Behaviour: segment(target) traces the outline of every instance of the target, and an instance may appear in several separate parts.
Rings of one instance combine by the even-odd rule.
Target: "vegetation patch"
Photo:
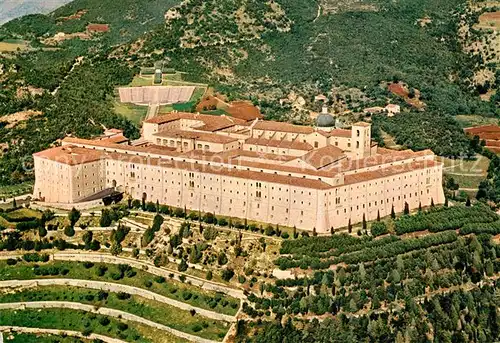
[[[116,282],[140,288],[144,288],[167,297],[201,308],[230,315],[235,315],[239,306],[239,301],[229,296],[211,292],[207,292],[189,284],[176,281],[170,278],[165,280],[141,270],[137,270],[124,265],[99,264],[71,262],[67,261],[63,262],[58,261],[35,265],[31,263],[19,263],[13,266],[9,266],[6,261],[0,261],[0,265],[5,272],[0,275],[0,279],[4,280],[21,279],[23,280],[35,278],[66,278],[83,279],[101,281]]]
[[[215,340],[219,340],[224,337],[228,329],[227,325],[222,322],[205,318],[166,304],[121,292],[117,293],[84,289],[86,288],[58,286],[48,286],[33,289],[1,294],[0,299],[1,303],[44,301],[64,301],[75,302],[110,308],[123,311],[175,329],[184,332],[205,338]],[[202,329],[197,330],[198,326]]]
[[[128,342],[149,343],[154,341],[148,338],[149,334],[134,323],[122,321],[114,318],[82,311],[63,309],[28,309],[24,310],[0,310],[0,325],[5,325],[26,327],[39,328],[57,329],[78,331],[86,334],[95,333],[121,339]]]

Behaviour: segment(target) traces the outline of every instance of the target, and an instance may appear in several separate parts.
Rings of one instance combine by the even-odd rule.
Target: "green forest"
[[[498,311],[499,301],[497,294],[499,286],[495,276],[500,270],[497,257],[500,252],[500,247],[492,238],[500,233],[499,217],[482,204],[471,207],[465,206],[431,208],[411,216],[405,215],[386,222],[395,232],[377,239],[364,234],[358,238],[345,234],[335,234],[329,237],[306,237],[283,241],[280,252],[282,256],[275,261],[280,269],[300,268],[301,272],[294,278],[276,280],[263,286],[260,294],[250,293],[242,311],[255,320],[249,321],[241,320],[238,324],[239,342],[399,342],[493,342],[500,338]],[[402,236],[411,232],[423,232],[424,236],[413,238]],[[306,320],[310,315],[319,315],[323,319]]]
[[[14,161],[21,159],[29,166],[31,153],[48,146],[68,134],[87,136],[97,134],[103,129],[100,124],[121,127],[134,138],[138,131],[133,124],[113,113],[111,102],[114,86],[128,83],[139,67],[150,66],[157,61],[167,61],[168,67],[185,72],[185,79],[207,83],[234,99],[251,99],[268,118],[296,122],[296,115],[289,105],[280,105],[279,100],[293,91],[304,96],[309,107],[315,94],[329,92],[334,86],[363,91],[364,100],[354,100],[349,94],[343,98],[349,107],[355,110],[392,99],[411,112],[391,119],[383,116],[374,118],[374,137],[380,137],[380,129],[392,135],[398,144],[416,150],[429,148],[442,156],[467,157],[473,154],[460,126],[452,116],[459,114],[497,115],[496,96],[490,102],[478,100],[479,91],[470,82],[471,73],[486,62],[465,54],[456,35],[461,19],[472,25],[479,15],[467,8],[464,0],[445,0],[403,1],[373,0],[366,3],[368,10],[361,10],[348,0],[340,12],[326,13],[323,2],[290,0],[279,0],[271,4],[248,0],[228,1],[191,1],[180,4],[172,0],[149,1],[147,6],[135,0],[127,0],[119,3],[90,0],[76,0],[47,15],[32,15],[13,20],[0,28],[0,39],[25,39],[31,44],[28,50],[0,56],[3,73],[0,90],[0,114],[5,115],[29,109],[42,111],[45,116],[31,120],[24,126],[8,130],[0,127],[0,143],[5,143],[4,154],[0,160],[1,184],[12,184],[32,178],[29,172],[16,167]],[[45,46],[44,40],[59,32],[68,34],[84,31],[88,23],[109,23],[110,31],[93,36],[90,40],[71,39],[60,42],[56,48]],[[418,89],[426,110],[418,111],[387,90],[385,84],[398,81],[406,84],[411,91]],[[40,89],[44,95],[18,94],[19,86]],[[165,22],[165,12],[174,6],[178,14]],[[416,24],[422,17],[432,19],[424,26]],[[244,13],[249,19],[243,22],[238,13]],[[498,87],[498,82],[490,85],[493,89]]]

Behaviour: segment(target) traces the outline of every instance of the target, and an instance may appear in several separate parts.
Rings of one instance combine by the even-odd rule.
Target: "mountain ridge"
[[[31,14],[46,14],[70,2],[72,0],[47,0],[43,1],[31,0],[0,0],[0,26],[7,22],[16,18]]]

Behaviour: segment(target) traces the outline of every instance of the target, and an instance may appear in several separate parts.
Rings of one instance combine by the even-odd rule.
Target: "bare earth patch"
[[[22,122],[27,120],[32,117],[42,115],[42,111],[35,111],[29,110],[27,111],[23,111],[8,115],[1,117],[0,120],[5,123],[7,123],[6,128],[12,128],[16,126],[19,122]]]

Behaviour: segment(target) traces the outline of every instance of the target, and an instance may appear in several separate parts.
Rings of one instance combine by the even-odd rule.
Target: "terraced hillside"
[[[291,276],[266,285],[260,294],[251,294],[243,307],[249,321],[241,324],[240,342],[264,342],[272,339],[299,342],[305,338],[318,342],[375,341],[373,342],[440,341],[486,342],[497,340],[500,334],[498,327],[498,277],[500,270],[498,236],[500,232],[499,217],[483,205],[473,207],[459,207],[432,209],[410,216],[373,223],[371,227],[372,235],[383,234],[377,238],[363,236],[358,238],[347,235],[334,235],[330,237],[312,237],[283,242],[277,264],[282,269],[291,272]],[[260,325],[253,325],[256,318],[268,319]],[[275,323],[276,317],[288,324],[282,326]]]

